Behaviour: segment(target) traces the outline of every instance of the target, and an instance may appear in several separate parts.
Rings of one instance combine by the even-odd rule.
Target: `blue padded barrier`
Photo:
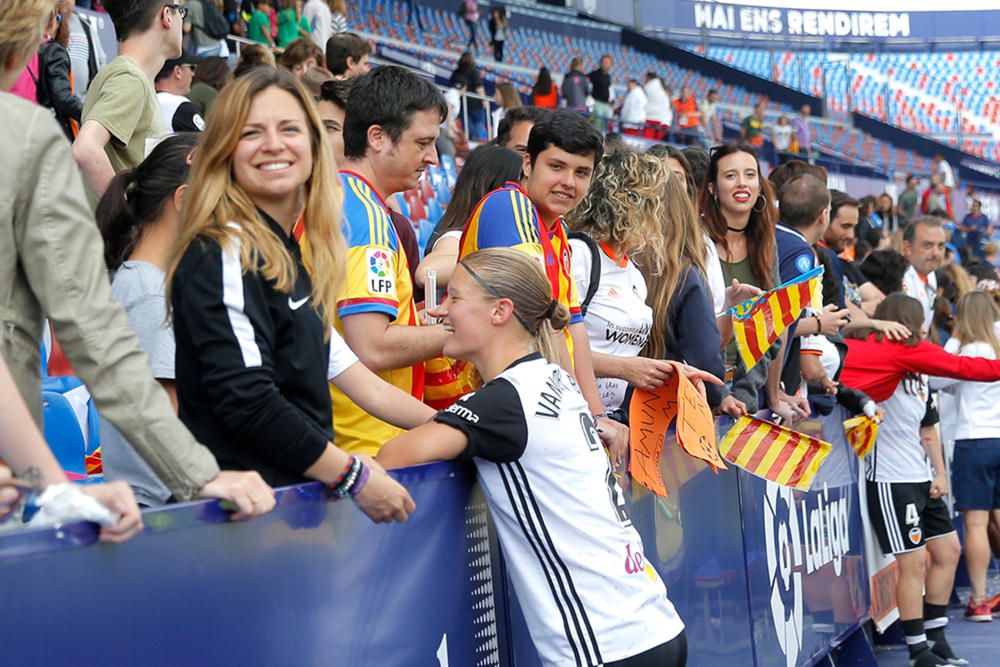
[[[4,657],[11,664],[64,664],[70,655],[74,665],[281,664],[340,666],[536,665],[534,654],[471,468],[448,462],[394,471],[413,496],[418,509],[404,525],[374,526],[350,502],[327,499],[318,483],[281,489],[274,513],[250,522],[230,524],[216,502],[187,503],[144,513],[146,533],[121,546],[94,545],[97,530],[90,524],[73,524],[58,531],[29,528],[0,536],[0,579],[5,601],[0,622],[19,631],[5,634]],[[810,493],[788,492],[737,470],[716,474],[679,451],[668,436],[661,467],[670,495],[660,499],[633,485],[628,494],[632,521],[643,537],[646,558],[656,567],[688,629],[691,667],[747,665],[813,665],[836,648],[855,665],[874,665],[867,640],[858,628],[868,611],[867,579],[859,529],[856,476],[850,450],[832,453]],[[731,423],[719,420],[721,434]],[[847,448],[842,438],[833,447]]]

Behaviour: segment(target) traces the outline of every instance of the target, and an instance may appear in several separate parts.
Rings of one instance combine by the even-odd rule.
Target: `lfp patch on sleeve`
[[[395,275],[392,255],[387,249],[379,248],[368,248],[366,252],[366,259],[368,283],[368,291],[371,295],[396,297]]]
[[[806,273],[814,268],[814,258],[808,253],[804,253],[795,259],[795,266],[800,273]]]

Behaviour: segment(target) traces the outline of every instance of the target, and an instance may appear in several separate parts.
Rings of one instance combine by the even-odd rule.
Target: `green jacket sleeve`
[[[112,301],[106,269],[103,262],[103,243],[89,208],[82,179],[70,153],[70,147],[52,120],[40,108],[23,127],[25,139],[11,169],[21,180],[15,196],[14,231],[18,259],[30,285],[76,373],[87,386],[103,416],[111,421],[136,449],[179,501],[190,499],[220,471],[211,453],[196,441],[175,415],[168,397],[152,375],[147,360],[121,306]]]

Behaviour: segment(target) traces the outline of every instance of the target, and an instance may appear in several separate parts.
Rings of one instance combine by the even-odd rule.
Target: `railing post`
[[[850,60],[849,56],[844,62],[846,77],[846,107],[848,112],[853,111],[852,90],[852,78]]]
[[[884,120],[887,124],[891,124],[890,105],[891,96],[890,81],[890,75],[887,68],[885,76],[884,93]]]

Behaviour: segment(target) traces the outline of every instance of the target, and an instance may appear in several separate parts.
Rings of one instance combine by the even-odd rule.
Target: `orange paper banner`
[[[717,472],[719,468],[727,469],[716,448],[715,429],[711,411],[697,387],[675,367],[676,372],[668,382],[651,391],[636,388],[630,404],[630,456],[629,471],[634,479],[654,493],[661,496],[667,495],[660,466],[664,440],[671,423],[677,418],[677,438],[683,450],[690,456],[707,462]]]
[[[660,462],[664,438],[677,410],[676,391],[670,392],[665,384],[652,392],[636,388],[631,400],[629,413],[630,427],[630,446],[629,471],[634,479],[654,493],[661,496],[667,495],[660,468]]]
[[[711,410],[705,398],[694,384],[679,371],[675,376],[677,380],[677,421],[676,432],[678,441],[686,453],[693,457],[704,461],[717,473],[719,469],[728,469],[717,448],[715,424]]]

